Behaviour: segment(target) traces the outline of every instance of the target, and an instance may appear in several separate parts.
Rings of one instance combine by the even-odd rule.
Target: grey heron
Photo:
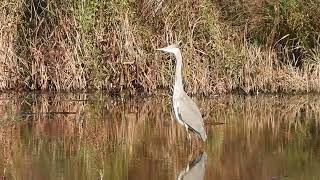
[[[178,44],[173,44],[166,47],[157,49],[163,51],[175,54],[176,60],[175,79],[174,86],[172,102],[173,102],[173,109],[176,120],[181,124],[185,126],[187,132],[189,130],[193,131],[196,135],[204,141],[206,141],[207,137],[204,127],[203,119],[201,114],[197,106],[194,101],[190,98],[184,90],[183,86],[182,77],[182,57],[181,52]]]

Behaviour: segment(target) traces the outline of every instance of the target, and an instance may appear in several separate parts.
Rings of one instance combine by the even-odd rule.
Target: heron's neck
[[[174,53],[176,57],[177,62],[176,65],[175,80],[174,89],[174,93],[181,91],[183,91],[182,76],[182,56],[180,51],[179,50],[175,53]]]

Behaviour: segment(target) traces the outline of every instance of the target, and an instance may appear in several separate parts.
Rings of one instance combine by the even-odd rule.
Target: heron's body
[[[173,96],[172,103],[173,101],[173,108],[176,120],[181,124],[184,125],[187,130],[191,130],[197,134],[203,141],[205,141],[207,137],[204,127],[204,125],[202,117],[200,112],[197,106],[194,102],[186,93],[183,88],[182,77],[182,58],[181,53],[177,45],[171,45],[167,47],[159,49],[164,51],[173,53],[175,56],[177,61],[176,66],[175,80]]]

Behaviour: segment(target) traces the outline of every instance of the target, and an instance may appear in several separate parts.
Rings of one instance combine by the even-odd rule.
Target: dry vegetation
[[[112,92],[127,90],[131,93],[143,92],[152,93],[161,88],[171,87],[174,63],[165,59],[164,55],[153,50],[181,39],[185,65],[184,72],[187,92],[195,92],[208,94],[229,92],[235,90],[241,90],[247,93],[254,92],[304,92],[319,91],[320,83],[320,56],[319,43],[320,23],[319,1],[315,0],[297,1],[299,0],[253,1],[184,0],[179,2],[163,0],[139,0],[135,1],[121,0],[104,1],[100,0],[79,1],[73,0],[60,1],[38,0],[25,1],[21,0],[2,0],[0,4],[0,86],[2,90],[14,89],[49,90],[79,90],[102,89]]]

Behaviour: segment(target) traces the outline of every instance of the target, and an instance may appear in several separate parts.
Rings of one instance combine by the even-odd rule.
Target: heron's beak
[[[164,48],[159,48],[155,50],[161,51],[164,51]]]

